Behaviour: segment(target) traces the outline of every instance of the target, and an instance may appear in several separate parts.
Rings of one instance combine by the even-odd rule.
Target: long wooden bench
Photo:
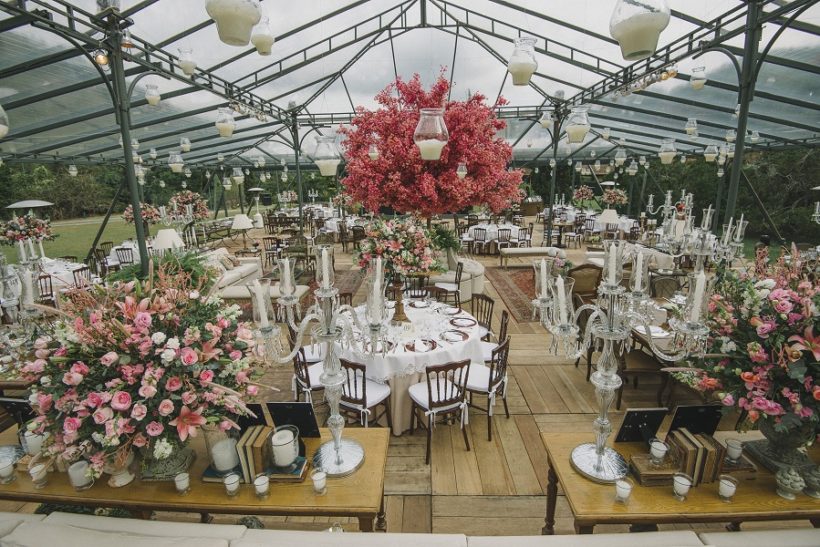
[[[564,250],[556,247],[505,247],[500,250],[500,265],[506,269],[509,257],[549,257],[566,258],[566,254]]]

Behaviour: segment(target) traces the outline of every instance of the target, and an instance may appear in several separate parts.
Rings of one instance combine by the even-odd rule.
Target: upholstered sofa
[[[218,271],[221,276],[218,286],[219,294],[224,300],[242,300],[251,299],[246,285],[262,276],[262,265],[259,257],[242,257],[236,258],[230,255],[226,248],[219,248],[204,253],[205,263]],[[270,291],[271,299],[278,299],[281,295],[278,288],[278,284],[272,284]],[[310,289],[305,285],[297,285],[295,297],[300,298]]]
[[[463,265],[460,287],[460,296],[463,303],[471,299],[473,294],[481,294],[484,292],[485,276],[485,267],[477,261],[468,258],[458,257],[448,252],[448,271],[439,275],[431,276],[430,280],[430,284],[443,283],[454,283],[455,281],[457,262],[461,262]]]
[[[344,533],[308,532],[281,530],[252,530],[240,525],[232,525],[150,521],[61,513],[53,513],[48,516],[13,513],[0,513],[0,547],[40,547],[48,545],[63,547],[230,547],[268,547],[273,545],[311,547],[380,547],[387,544],[393,547],[567,547],[632,547],[639,545],[658,547],[738,547],[750,545],[776,545],[780,547],[815,547],[820,544],[820,530],[809,528],[743,532],[697,533],[690,531],[675,531],[611,534],[536,536],[469,537],[461,534]]]

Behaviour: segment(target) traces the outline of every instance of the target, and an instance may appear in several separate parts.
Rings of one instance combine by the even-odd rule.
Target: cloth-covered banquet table
[[[470,227],[468,232],[471,237],[475,238],[475,231],[477,228],[486,230],[486,240],[489,241],[497,239],[499,229],[511,229],[510,237],[514,239],[518,237],[519,227],[512,224],[491,224],[481,223]]]

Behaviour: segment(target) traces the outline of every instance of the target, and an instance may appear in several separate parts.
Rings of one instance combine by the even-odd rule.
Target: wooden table
[[[315,494],[309,477],[302,483],[272,483],[269,498],[262,500],[257,499],[252,485],[242,485],[236,498],[228,498],[222,483],[203,483],[199,478],[208,463],[201,434],[191,446],[199,453],[190,471],[192,484],[190,492],[183,496],[176,493],[173,482],[147,482],[135,481],[126,487],[117,489],[109,487],[104,480],[99,480],[87,491],[77,493],[70,484],[66,473],[49,472],[48,485],[41,490],[36,490],[26,472],[18,469],[17,480],[7,485],[0,485],[0,499],[31,502],[127,508],[146,518],[154,510],[187,512],[274,516],[338,516],[358,518],[360,531],[372,532],[375,518],[379,528],[385,528],[384,509],[384,480],[389,434],[386,428],[348,428],[343,432],[345,437],[358,440],[365,448],[364,466],[348,477],[328,479],[327,493],[321,497]],[[319,439],[304,438],[310,459],[320,443]],[[330,439],[329,429],[322,429],[322,442]]]
[[[565,228],[572,227],[574,223],[566,221],[562,221],[558,220],[553,222],[553,228],[558,228],[558,234],[555,247],[560,248],[565,248],[566,246],[563,242],[563,234]]]
[[[626,524],[635,525],[682,524],[716,522],[730,522],[736,530],[744,521],[796,520],[809,519],[815,527],[820,527],[820,501],[801,494],[792,502],[775,495],[775,480],[773,475],[760,466],[757,479],[750,481],[742,481],[732,502],[722,502],[717,495],[718,482],[693,487],[684,503],[677,501],[672,494],[671,484],[667,487],[642,487],[636,481],[628,505],[614,502],[614,486],[610,484],[599,484],[586,479],[572,468],[569,457],[573,448],[582,443],[595,441],[591,428],[589,432],[573,433],[542,433],[542,439],[546,447],[549,462],[546,519],[542,533],[546,535],[554,534],[557,487],[560,481],[574,517],[576,533],[591,534],[596,524]],[[647,451],[642,443],[617,443],[616,449],[629,461],[630,454]]]

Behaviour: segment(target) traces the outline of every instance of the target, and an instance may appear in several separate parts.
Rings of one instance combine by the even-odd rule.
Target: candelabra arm
[[[308,313],[298,325],[292,322],[292,316],[288,318],[290,323],[296,333],[296,340],[293,341],[294,347],[287,355],[272,357],[276,362],[284,364],[292,361],[298,351],[302,346],[302,341],[307,330],[308,332],[309,324],[314,321],[321,324],[322,317],[318,314],[314,313]],[[291,310],[288,310],[288,315],[291,315]]]
[[[646,334],[645,338],[648,342],[650,348],[654,355],[664,361],[675,363],[680,361],[691,355],[698,355],[692,352],[690,347],[691,343],[687,343],[687,337],[692,335],[692,333],[687,333],[675,332],[676,341],[675,346],[678,346],[677,340],[679,336],[683,336],[684,340],[679,346],[677,351],[669,353],[659,348],[655,343],[654,339],[651,335],[650,325],[643,315],[633,312],[627,312],[629,324],[633,326],[642,326]],[[691,342],[697,343],[697,339]]]

